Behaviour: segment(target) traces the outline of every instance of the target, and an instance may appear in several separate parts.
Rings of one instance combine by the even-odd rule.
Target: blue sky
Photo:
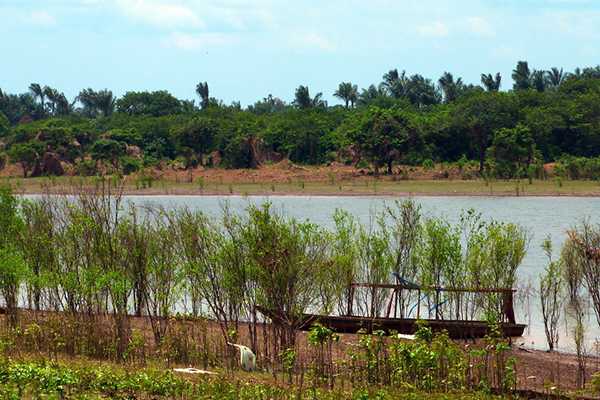
[[[0,0],[0,88],[9,92],[24,92],[32,81],[58,88],[72,99],[84,86],[96,89],[110,88],[118,96],[129,90],[151,90],[166,89],[178,97],[193,99],[196,82],[207,81],[212,95],[228,103],[236,99],[246,105],[270,93],[290,102],[297,85],[307,84],[313,93],[321,90],[328,101],[337,103],[332,94],[340,81],[351,81],[363,87],[380,81],[383,73],[394,67],[437,79],[446,69],[470,83],[479,83],[480,73],[502,72],[504,90],[511,86],[510,72],[518,60],[525,59],[535,68],[594,66],[600,63],[600,1],[594,0],[417,0],[324,0],[318,1],[228,0]]]

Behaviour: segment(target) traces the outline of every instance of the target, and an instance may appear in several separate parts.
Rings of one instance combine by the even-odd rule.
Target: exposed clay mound
[[[218,167],[221,165],[222,161],[222,157],[220,151],[214,151],[210,153],[208,157],[207,164],[213,167]]]
[[[134,145],[126,145],[126,153],[128,156],[137,158],[141,158],[142,154],[142,150],[138,146]]]
[[[550,163],[548,163],[544,164],[543,168],[546,175],[551,176],[553,176],[555,171],[556,163],[554,162]]]
[[[43,156],[41,162],[37,163],[32,172],[31,176],[35,177],[44,175],[61,176],[65,173],[64,169],[61,163],[60,157],[55,153],[50,152],[46,152]]]

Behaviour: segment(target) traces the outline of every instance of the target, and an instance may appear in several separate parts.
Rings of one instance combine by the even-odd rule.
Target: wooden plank
[[[516,289],[508,288],[452,288],[431,286],[427,287],[421,287],[418,289],[411,286],[398,284],[381,284],[359,283],[354,283],[350,286],[357,288],[361,287],[366,288],[396,289],[417,290],[429,291],[454,292],[491,293],[497,293],[516,292]]]
[[[372,318],[310,315],[304,317],[312,322],[317,322],[337,332],[344,333],[356,333],[361,330],[371,333],[377,330],[382,330],[388,332],[393,331],[404,334],[414,334],[417,329],[417,319]],[[450,338],[459,339],[482,338],[489,333],[489,325],[484,321],[433,320],[423,320],[433,331],[438,332],[444,330],[448,332]],[[515,337],[522,336],[526,325],[520,324],[503,323],[499,325],[505,336],[510,337]],[[310,329],[310,324],[304,324],[302,329],[306,330]]]

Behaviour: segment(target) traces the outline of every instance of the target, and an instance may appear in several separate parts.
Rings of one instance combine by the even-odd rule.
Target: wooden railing
[[[382,284],[360,283],[352,283],[349,289],[349,297],[347,300],[347,315],[351,316],[354,315],[354,301],[355,289],[362,288],[372,289],[373,293],[377,290],[381,289],[392,290],[392,294],[389,300],[386,310],[385,317],[389,318],[392,310],[392,305],[394,305],[394,317],[396,317],[396,306],[404,291],[417,292],[417,302],[414,306],[416,309],[416,317],[418,320],[421,316],[421,303],[423,299],[422,293],[434,295],[433,302],[435,306],[435,318],[436,320],[441,318],[439,306],[441,305],[440,298],[441,293],[451,293],[494,294],[498,294],[502,295],[502,302],[501,311],[503,321],[515,324],[515,320],[513,300],[516,289],[508,288],[457,288],[433,286],[421,286],[410,284]]]

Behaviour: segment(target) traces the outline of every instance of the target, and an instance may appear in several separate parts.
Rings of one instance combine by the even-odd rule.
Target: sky
[[[481,73],[502,73],[504,90],[512,86],[510,74],[518,60],[527,60],[532,68],[545,69],[556,66],[567,69],[600,64],[600,0],[295,0],[0,0],[0,89],[10,93],[25,92],[32,81],[54,87],[73,99],[82,88],[109,89],[119,96],[130,90],[167,90],[179,98],[194,99],[196,83],[207,80],[211,95],[228,103],[235,101],[248,105],[270,94],[291,102],[296,86],[307,85],[312,93],[321,92],[331,105],[339,102],[332,95],[340,81],[351,81],[361,88],[380,81],[386,71],[396,68],[437,80],[445,70],[469,83],[479,83]]]

